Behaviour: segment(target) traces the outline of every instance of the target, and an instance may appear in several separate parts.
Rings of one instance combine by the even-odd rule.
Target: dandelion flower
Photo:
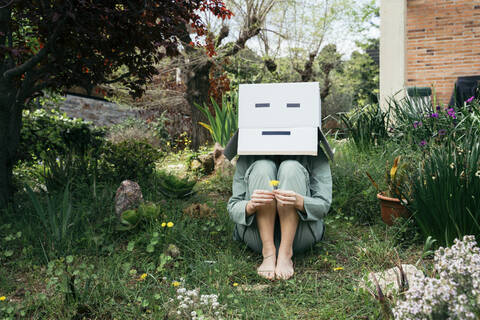
[[[177,281],[173,281],[172,284],[172,286],[176,287],[180,286],[181,283]]]
[[[165,227],[167,225],[166,222],[163,222],[161,225],[161,227]]]
[[[140,281],[145,280],[146,276],[147,278],[147,273],[143,273],[139,278]]]
[[[342,267],[337,267],[332,270],[336,271],[339,271],[345,269]]]
[[[174,226],[174,223],[173,222],[169,222],[165,225],[169,228],[170,228]]]
[[[233,282],[233,286],[236,287],[239,285],[239,284],[235,282],[234,284]]]
[[[279,183],[279,181],[277,180],[271,180],[269,184],[271,185],[269,186],[277,187]]]
[[[5,301],[6,299],[6,297],[4,296],[0,296],[0,301]]]

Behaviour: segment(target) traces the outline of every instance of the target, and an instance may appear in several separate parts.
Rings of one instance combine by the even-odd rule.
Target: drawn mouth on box
[[[291,135],[291,131],[262,131],[262,135],[283,135],[281,136],[286,135]]]

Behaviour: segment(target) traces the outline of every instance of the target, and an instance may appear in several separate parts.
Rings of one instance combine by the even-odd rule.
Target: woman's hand
[[[260,208],[262,207],[273,203],[275,199],[275,195],[272,191],[264,190],[255,190],[253,194],[252,193],[251,198],[247,204],[246,209],[247,214],[250,215],[254,213]]]
[[[275,198],[277,202],[278,205],[281,206],[287,207],[288,206],[295,207],[295,209],[302,211],[304,211],[304,201],[303,196],[300,195],[293,191],[285,190],[274,190]]]

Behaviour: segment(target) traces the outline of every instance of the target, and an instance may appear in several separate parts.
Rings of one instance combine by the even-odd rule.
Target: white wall
[[[406,20],[407,0],[381,0],[380,5],[380,30],[381,34],[380,39],[380,104],[382,108],[387,108],[386,99],[404,88],[406,72]],[[404,97],[403,91],[396,96],[399,97]]]

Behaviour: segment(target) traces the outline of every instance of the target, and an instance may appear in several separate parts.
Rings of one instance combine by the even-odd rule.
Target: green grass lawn
[[[380,271],[394,266],[397,252],[403,263],[415,263],[422,254],[422,245],[403,246],[399,242],[399,228],[387,228],[378,218],[374,224],[364,225],[336,211],[327,217],[325,239],[305,254],[294,259],[296,273],[292,279],[285,281],[270,281],[260,278],[255,271],[261,260],[261,256],[251,251],[241,243],[232,240],[233,225],[226,210],[231,177],[214,175],[202,179],[197,185],[195,195],[185,200],[165,200],[151,185],[143,191],[146,199],[161,207],[161,218],[143,224],[130,231],[118,231],[113,206],[113,197],[116,186],[97,186],[94,194],[89,188],[74,196],[73,214],[79,215],[81,227],[72,236],[72,245],[63,257],[55,259],[48,253],[56,248],[42,246],[42,231],[38,227],[32,208],[26,199],[22,204],[25,216],[18,220],[8,214],[6,220],[15,222],[3,225],[0,234],[3,238],[0,243],[13,253],[0,257],[0,296],[5,296],[5,300],[0,302],[0,318],[65,319],[185,319],[185,315],[176,315],[179,306],[177,290],[184,287],[188,290],[199,289],[199,295],[216,294],[220,305],[205,318],[242,319],[377,319],[380,311],[377,301],[369,294],[358,288],[359,280],[371,271]],[[212,215],[194,216],[184,214],[183,209],[193,203],[206,203],[214,210]],[[173,243],[179,250],[171,258],[167,249]],[[23,233],[17,238],[6,241],[5,237],[19,233]],[[172,221],[173,227],[161,225]]]

